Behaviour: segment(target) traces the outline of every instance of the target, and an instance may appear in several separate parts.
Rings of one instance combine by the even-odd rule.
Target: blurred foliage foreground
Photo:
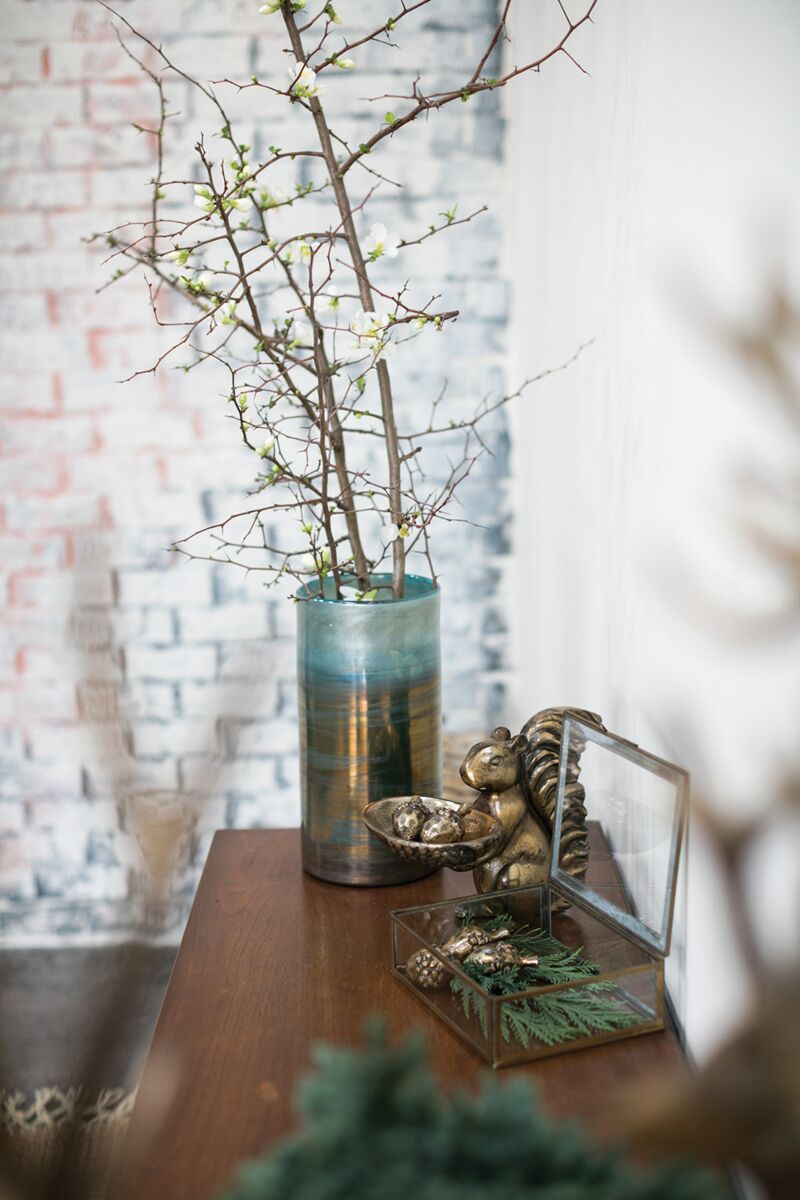
[[[397,1048],[389,1047],[381,1030],[375,1028],[364,1051],[323,1046],[316,1050],[318,1069],[299,1088],[299,1108],[304,1121],[302,1131],[259,1160],[245,1165],[222,1200],[409,1200],[599,1200],[722,1200],[730,1194],[717,1176],[686,1163],[644,1170],[627,1165],[619,1152],[592,1148],[578,1123],[557,1124],[542,1114],[531,1086],[518,1079],[503,1086],[488,1077],[478,1095],[460,1093],[446,1099],[440,1095],[427,1066],[423,1040],[416,1036]]]

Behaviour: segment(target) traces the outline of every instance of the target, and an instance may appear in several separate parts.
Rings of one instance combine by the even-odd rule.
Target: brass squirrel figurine
[[[483,893],[510,888],[540,885],[548,881],[564,715],[569,713],[603,728],[600,716],[585,710],[569,708],[546,708],[531,718],[515,738],[505,726],[495,729],[488,740],[473,745],[460,767],[462,781],[482,794],[473,807],[495,816],[507,834],[492,857],[475,866],[473,876],[477,892]],[[584,789],[579,781],[579,762],[584,743],[571,748],[567,765],[566,795],[561,834],[561,866],[578,879],[585,877],[589,852]]]

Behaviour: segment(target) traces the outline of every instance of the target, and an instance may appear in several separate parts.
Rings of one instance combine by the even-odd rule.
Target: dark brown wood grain
[[[446,1086],[472,1083],[487,1069],[472,1051],[440,1023],[390,973],[390,909],[471,893],[471,875],[446,872],[400,887],[360,889],[324,883],[302,874],[297,830],[220,831],[215,836],[161,1011],[133,1117],[133,1134],[146,1138],[153,1113],[165,1097],[165,1081],[176,1085],[172,1103],[133,1186],[118,1193],[127,1200],[207,1200],[227,1181],[239,1160],[254,1155],[292,1130],[294,1085],[309,1065],[315,1042],[356,1043],[368,1016],[383,1015],[393,1038],[421,1026],[427,1034],[434,1071]],[[546,1108],[556,1116],[581,1116],[606,1134],[613,1129],[614,1099],[623,1085],[651,1071],[679,1063],[680,1051],[674,1034],[668,1031],[570,1054],[502,1072],[506,1077],[524,1075],[535,1082]]]

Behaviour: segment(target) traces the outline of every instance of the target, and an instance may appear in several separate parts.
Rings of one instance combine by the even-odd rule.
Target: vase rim
[[[347,596],[339,598],[332,596],[320,595],[320,582],[317,578],[303,583],[293,595],[298,602],[309,602],[358,606],[366,609],[384,605],[413,604],[423,601],[440,592],[440,586],[428,577],[414,574],[406,574],[404,578],[405,594],[400,599],[392,596],[376,605]],[[393,575],[389,572],[370,573],[370,581],[375,584],[391,583]],[[343,576],[345,584],[351,581],[356,582],[356,575]],[[333,579],[329,577],[324,582],[333,588]]]

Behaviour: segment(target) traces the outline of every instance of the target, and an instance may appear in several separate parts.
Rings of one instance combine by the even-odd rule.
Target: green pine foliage
[[[378,1030],[365,1051],[321,1047],[316,1054],[319,1071],[304,1081],[298,1096],[303,1124],[300,1132],[258,1161],[245,1165],[222,1200],[577,1200],[725,1200],[728,1194],[716,1177],[692,1166],[671,1164],[644,1172],[627,1165],[619,1154],[593,1148],[577,1124],[555,1124],[541,1112],[531,1088],[520,1079],[504,1086],[487,1079],[479,1093],[441,1097],[426,1065],[423,1045],[418,1038],[391,1049]]]
[[[534,1040],[552,1046],[596,1034],[620,1031],[641,1021],[641,1014],[632,1008],[613,981],[604,981],[503,1005],[501,1009],[501,1035],[507,1044],[513,1038],[526,1049]],[[540,930],[522,927],[514,930],[510,939],[522,954],[538,954],[538,967],[511,967],[489,975],[473,964],[463,963],[461,968],[489,994],[508,996],[542,985],[579,981],[598,973],[597,965],[584,958],[579,950],[571,950],[556,939]],[[452,978],[451,989],[460,999],[464,1013],[477,1019],[484,1035],[488,1037],[486,1001],[460,979]],[[503,926],[503,917],[484,922],[487,930]]]
[[[622,997],[607,994],[617,990],[613,983],[595,983],[582,988],[569,989],[561,993],[552,993],[533,999],[503,1006],[501,1018],[501,1033],[507,1043],[512,1036],[526,1048],[533,1039],[551,1046],[596,1034],[616,1032],[641,1022],[641,1015],[630,1008]]]

